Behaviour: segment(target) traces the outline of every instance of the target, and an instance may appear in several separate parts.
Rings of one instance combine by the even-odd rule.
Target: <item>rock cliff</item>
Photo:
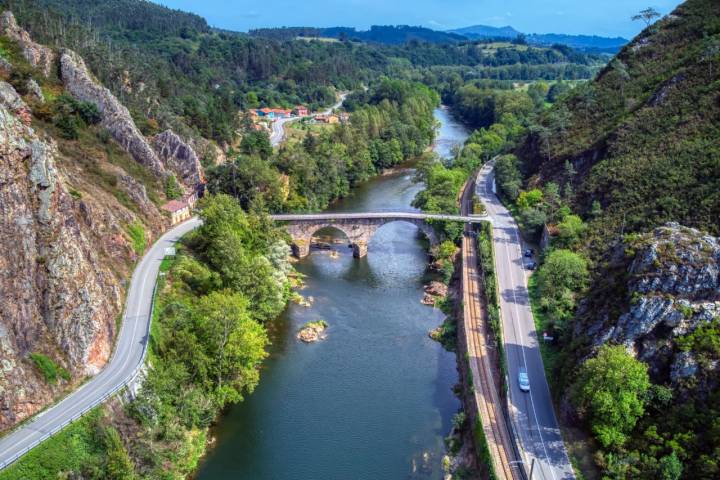
[[[17,42],[21,49],[23,55],[30,65],[39,69],[47,76],[51,74],[56,57],[54,52],[49,48],[34,42],[28,33],[18,25],[14,15],[9,11],[4,11],[0,17],[0,33]]]
[[[155,152],[150,146],[135,124],[126,107],[121,104],[109,90],[98,83],[90,73],[81,57],[71,50],[64,50],[60,57],[60,66],[61,78],[66,89],[77,99],[93,103],[97,106],[102,117],[101,124],[124,149],[137,161],[146,167],[156,175],[161,176],[165,175],[165,168]]]
[[[628,307],[615,322],[601,325],[597,323],[589,329],[596,345],[608,342],[625,345],[634,355],[649,365],[651,374],[658,381],[669,381],[677,387],[683,380],[698,374],[698,364],[692,352],[678,348],[678,340],[720,317],[720,243],[716,237],[705,235],[695,229],[683,227],[675,223],[670,223],[626,244],[626,251],[634,254],[627,270]]]
[[[167,130],[152,138],[152,145],[165,166],[177,174],[178,180],[191,188],[204,181],[204,173],[198,157],[192,147],[186,143],[176,134],[171,130]]]
[[[4,101],[0,103],[0,430],[8,428],[44,407],[64,390],[78,384],[85,376],[97,373],[109,359],[116,331],[116,321],[122,310],[123,282],[129,272],[129,263],[134,255],[122,226],[137,221],[135,214],[119,204],[114,195],[96,186],[86,184],[80,175],[70,168],[77,160],[64,157],[53,139],[45,137],[23,123],[16,112]],[[30,353],[42,353],[71,373],[71,381],[61,380],[56,384],[48,383],[29,358]],[[133,198],[150,221],[157,225],[162,221],[155,206],[147,199],[144,187],[119,171],[119,184],[130,192],[141,192],[139,198]],[[11,100],[18,94],[7,83],[3,90]],[[82,188],[82,194],[70,189],[67,175],[71,176],[74,188]]]

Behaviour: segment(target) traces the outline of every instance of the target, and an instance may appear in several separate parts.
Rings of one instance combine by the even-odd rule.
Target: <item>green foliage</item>
[[[226,405],[240,401],[257,386],[260,376],[259,366],[266,357],[267,333],[264,323],[272,319],[285,305],[288,295],[288,275],[292,268],[288,262],[289,249],[283,235],[266,216],[254,213],[245,213],[234,198],[224,195],[205,197],[199,204],[203,225],[185,238],[165,277],[160,280],[151,335],[149,371],[141,393],[129,409],[131,415],[143,426],[145,433],[134,448],[153,451],[152,455],[143,454],[144,462],[140,469],[154,477],[166,471],[169,464],[173,473],[183,477],[191,472],[204,448],[204,432]],[[174,449],[179,442],[187,452],[185,456]]]
[[[650,386],[646,365],[630,356],[622,346],[606,346],[600,347],[597,356],[586,361],[581,370],[574,388],[573,400],[578,407],[584,411],[593,432],[600,443],[606,448],[619,449],[625,442],[628,434],[644,411],[646,394]]]
[[[313,328],[324,329],[328,327],[329,325],[326,321],[321,319],[322,320],[310,321],[306,322],[301,328]]]
[[[170,173],[165,179],[165,194],[167,199],[171,200],[180,198],[182,194],[182,191],[180,187],[174,174]]]
[[[144,253],[146,246],[146,242],[145,229],[142,223],[138,221],[136,221],[127,226],[127,232],[131,239],[133,249],[137,255],[141,255]]]
[[[244,134],[240,146],[240,151],[245,154],[250,155],[258,155],[264,158],[268,158],[272,153],[272,148],[268,134],[264,131],[249,131]]]
[[[566,215],[562,221],[557,225],[558,233],[557,241],[558,245],[566,248],[575,245],[579,240],[581,235],[586,231],[587,227],[580,217],[576,215]]]
[[[67,477],[69,472],[77,472],[82,474],[84,478],[94,479],[113,478],[103,469],[106,444],[98,433],[102,428],[102,413],[101,409],[95,409],[44,442],[41,447],[33,449],[15,463],[0,472],[0,480],[42,480]]]
[[[704,322],[691,332],[677,339],[677,345],[680,350],[686,352],[691,352],[699,358],[700,362],[710,364],[715,359],[720,358],[720,317],[716,317],[711,322]]]
[[[494,170],[496,177],[496,182],[500,193],[508,198],[509,200],[514,201],[519,197],[522,183],[522,176],[519,168],[517,156],[509,154],[500,156],[496,161]]]
[[[50,108],[54,113],[52,117],[53,124],[58,128],[62,136],[66,139],[75,140],[79,138],[79,130],[84,127],[98,123],[101,119],[99,111],[97,107],[94,103],[79,101],[67,94],[62,94],[54,100]]]
[[[114,480],[131,480],[135,478],[134,465],[129,456],[126,450],[119,433],[114,427],[110,426],[104,429],[104,442],[107,456],[105,470],[106,478]]]
[[[681,462],[674,451],[670,454],[660,459],[659,472],[661,480],[678,480],[681,478],[683,470],[683,466]]]
[[[256,320],[265,321],[275,317],[284,307],[287,300],[288,288],[286,275],[291,269],[287,262],[288,247],[281,239],[281,234],[266,216],[245,213],[235,199],[227,195],[205,196],[200,203],[200,216],[203,220],[203,224],[192,238],[193,245],[208,266],[218,273],[224,287],[244,294],[252,304],[251,314]]]
[[[54,361],[45,355],[40,353],[30,353],[29,358],[33,361],[35,365],[42,374],[46,381],[51,384],[56,384],[59,377],[66,381],[69,381],[71,377],[68,371],[63,368],[58,366]]]
[[[473,436],[475,448],[478,458],[478,465],[485,470],[488,479],[493,480],[497,478],[493,466],[493,462],[485,434],[483,430],[482,424],[479,418],[476,418],[475,424],[473,426]]]
[[[558,249],[550,252],[536,274],[537,278],[538,293],[540,294],[540,306],[547,315],[553,327],[559,330],[563,330],[574,312],[576,301],[576,296],[585,286],[589,277],[587,263],[585,259],[576,253],[566,249]]]
[[[244,153],[232,162],[210,169],[207,173],[209,191],[213,193],[226,193],[235,196],[246,211],[254,204],[260,204],[271,210],[316,210],[324,208],[332,201],[348,195],[351,187],[384,169],[393,167],[419,156],[431,145],[434,134],[433,110],[439,101],[437,94],[419,83],[383,79],[367,91],[351,95],[346,102],[353,111],[350,124],[324,126],[317,132],[308,132],[302,141],[289,141],[274,154],[267,143],[267,135],[262,132],[250,132],[245,134],[241,148]]]
[[[543,192],[538,189],[532,189],[534,190],[520,192],[520,193],[517,199],[517,205],[522,209],[527,209],[535,207],[543,201]]]

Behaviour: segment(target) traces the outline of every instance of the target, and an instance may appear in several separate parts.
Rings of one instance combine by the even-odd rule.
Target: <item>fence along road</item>
[[[15,461],[30,450],[101,403],[131,382],[135,378],[143,364],[146,352],[153,305],[154,289],[161,262],[165,256],[166,249],[173,246],[183,235],[200,225],[200,220],[193,218],[171,229],[161,236],[144,256],[136,267],[132,277],[126,301],[124,317],[113,354],[109,362],[101,372],[61,401],[45,410],[0,439],[0,469],[4,468]]]

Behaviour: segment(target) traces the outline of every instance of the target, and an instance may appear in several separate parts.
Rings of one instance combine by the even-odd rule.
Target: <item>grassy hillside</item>
[[[720,82],[720,4],[712,0],[690,0],[678,8],[675,12],[644,31],[617,55],[594,81],[574,90],[569,96],[543,116],[521,151],[530,174],[537,174],[537,182],[554,181],[561,185],[570,182],[574,191],[570,199],[578,211],[588,215],[594,201],[599,201],[604,213],[592,223],[601,243],[623,232],[645,230],[671,220],[719,234],[720,230]]]

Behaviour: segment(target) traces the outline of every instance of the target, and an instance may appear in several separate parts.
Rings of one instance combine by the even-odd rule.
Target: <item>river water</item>
[[[301,295],[315,298],[310,308],[292,304],[271,330],[270,358],[264,364],[259,387],[243,401],[230,409],[213,431],[216,442],[199,469],[197,478],[204,480],[355,480],[442,479],[441,459],[444,453],[443,438],[449,433],[451,418],[461,405],[450,389],[458,381],[454,356],[428,337],[428,332],[442,322],[443,314],[420,303],[427,267],[426,249],[415,227],[398,221],[381,227],[370,242],[368,257],[354,260],[350,249],[338,242],[332,252],[315,250],[295,266],[307,279]],[[337,211],[407,210],[422,185],[413,182],[413,170],[406,169],[370,180],[356,189],[352,196],[330,207]],[[435,116],[441,123],[435,148],[440,155],[448,155],[453,144],[464,142],[468,132],[450,117],[445,109],[436,109]],[[305,345],[294,337],[304,322],[323,319],[329,324],[325,341]],[[338,239],[339,232],[325,232]]]

